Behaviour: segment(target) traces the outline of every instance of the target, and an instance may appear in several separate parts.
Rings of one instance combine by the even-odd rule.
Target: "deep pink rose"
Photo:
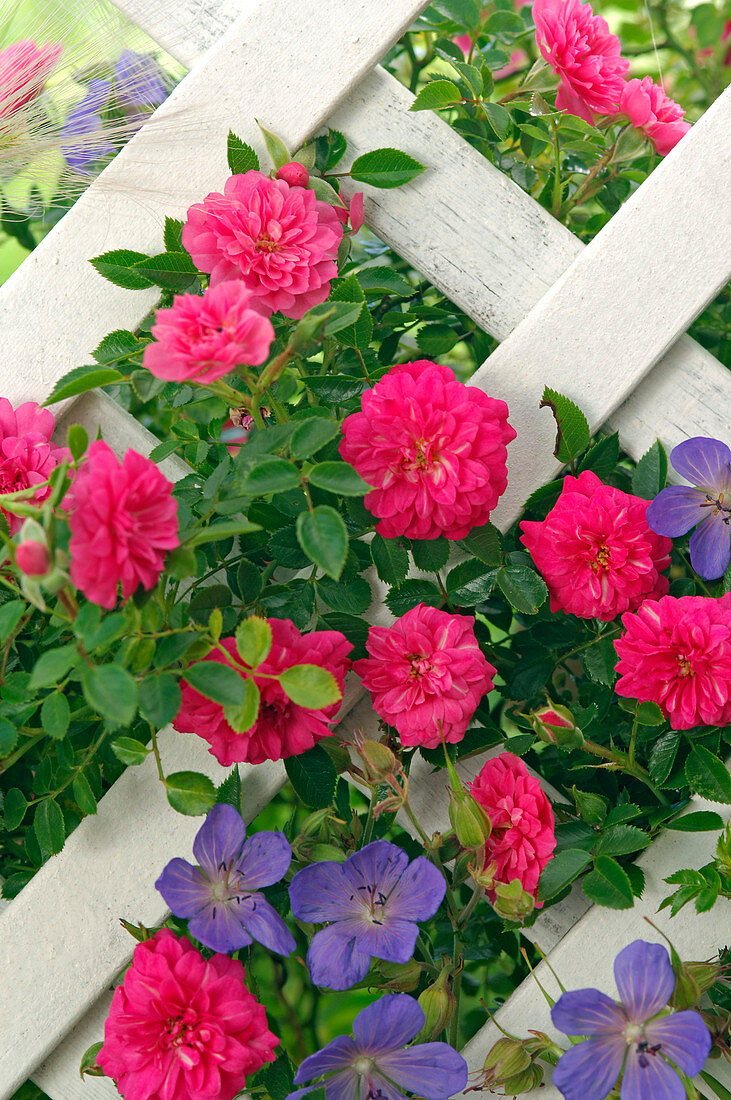
[[[122,985],[116,987],[105,1026],[105,1041],[96,1059],[106,1076],[113,1079],[121,1096],[129,1100],[231,1100],[245,1087],[247,1077],[275,1059],[274,1048],[281,1042],[268,1028],[265,1009],[246,988],[243,964],[219,952],[206,960],[187,938],[179,938],[165,927],[148,940],[138,944]]]
[[[456,380],[451,369],[423,360],[394,367],[374,387],[363,394],[360,410],[344,420],[340,453],[374,489],[363,498],[367,509],[380,520],[376,529],[386,539],[403,535],[419,539],[432,539],[442,535],[450,539],[463,539],[473,527],[484,525],[507,485],[506,446],[517,434],[507,422],[508,405]]]
[[[33,40],[23,40],[10,45],[0,51],[0,119],[12,116],[16,111],[32,102],[41,93],[63,50],[62,43],[53,43],[38,47]]]
[[[27,402],[14,409],[7,399],[0,397],[0,493],[8,493],[30,488],[47,480],[55,468],[63,461],[72,459],[68,448],[56,446],[51,440],[55,425],[55,418],[49,410],[40,408],[36,402]],[[15,534],[23,524],[23,518],[2,510],[8,522],[11,534]],[[48,497],[51,490],[49,486],[43,486],[34,494],[33,503],[40,504]]]
[[[492,688],[496,670],[482,654],[475,636],[473,617],[451,614],[433,607],[421,604],[401,616],[391,627],[370,627],[367,644],[368,658],[356,661],[353,666],[371,695],[374,709],[383,720],[397,730],[403,745],[435,748],[441,744],[440,723],[444,739],[450,743],[461,741],[480,701]]]
[[[615,667],[620,676],[615,688],[619,695],[658,704],[674,729],[685,729],[701,725],[726,726],[731,723],[731,592],[719,598],[692,596],[676,598],[668,595],[659,600],[645,602],[636,613],[621,616],[625,631],[615,643],[619,661]]]
[[[670,565],[671,540],[652,532],[645,517],[649,502],[602,483],[592,471],[584,471],[577,478],[566,476],[559,499],[543,521],[523,521],[521,539],[549,587],[551,611],[563,610],[583,618],[597,618],[608,622],[627,610],[635,610],[646,599],[656,599],[668,592],[669,580],[660,573]]]
[[[248,290],[242,281],[233,279],[207,289],[203,296],[188,294],[175,297],[172,307],[158,310],[151,330],[156,342],[146,346],[143,357],[143,365],[159,378],[171,381],[190,381],[205,384],[213,382],[234,370],[237,365],[259,365],[265,361],[275,334],[270,319],[263,315],[261,299]]]
[[[485,869],[494,865],[494,882],[507,884],[517,878],[526,892],[536,898],[538,882],[541,872],[552,857],[556,844],[553,813],[550,801],[541,788],[539,781],[531,775],[522,760],[508,752],[503,752],[486,762],[476,777],[470,789],[473,796],[488,814],[492,824],[492,831],[485,848]],[[494,901],[494,892],[488,890],[488,896]],[[536,904],[536,908],[542,907],[542,902]]]
[[[641,130],[652,142],[659,154],[663,156],[670,152],[690,128],[690,123],[684,120],[684,109],[678,104],[667,96],[663,88],[654,82],[649,75],[641,79],[636,78],[625,82],[619,106],[620,113],[628,117],[633,126]]]
[[[364,224],[364,193],[355,193],[348,205],[343,198],[344,206],[333,206],[333,208],[340,222],[345,225],[349,222],[352,233],[357,233]]]
[[[244,174],[233,175],[226,182],[223,193],[210,193],[202,203],[190,207],[182,236],[183,244],[200,270],[210,274],[212,286],[229,279],[239,279],[271,311],[279,311],[288,317],[299,319],[311,308],[327,299],[331,281],[337,274],[336,257],[344,231],[332,206],[317,199],[313,191],[265,176],[259,171],[251,170]]]
[[[624,85],[629,62],[622,57],[619,39],[611,33],[605,20],[594,13],[589,3],[582,3],[578,0],[535,0],[532,13],[536,28],[537,43],[544,58],[560,78],[555,105],[593,124],[595,115],[611,115],[616,113]]]
[[[260,677],[255,671],[254,679],[260,691],[261,703],[257,720],[247,732],[237,733],[226,720],[222,706],[204,697],[188,684],[182,683],[182,705],[173,724],[178,731],[196,733],[210,743],[212,755],[225,767],[238,762],[260,763],[266,759],[277,760],[300,754],[313,747],[317,741],[331,734],[330,726],[339,708],[338,702],[317,711],[293,704],[276,681]],[[316,631],[302,635],[290,620],[272,619],[273,643],[270,653],[257,669],[259,673],[278,674],[294,665],[313,664],[328,670],[334,676],[342,693],[345,674],[350,665],[347,655],[352,647],[344,635],[336,631]],[[223,638],[220,644],[240,664],[234,638]],[[228,664],[220,650],[214,650],[204,659]]]
[[[80,467],[67,502],[69,508],[71,579],[90,601],[109,609],[116,605],[120,583],[123,598],[128,599],[139,585],[146,589],[153,588],[163,570],[166,552],[179,545],[177,514],[177,503],[172,496],[173,485],[164,477],[155,463],[130,448],[121,463],[106,443],[97,440],[90,447],[86,458]]]

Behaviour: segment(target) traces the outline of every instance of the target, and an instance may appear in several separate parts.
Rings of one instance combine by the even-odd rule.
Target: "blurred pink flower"
[[[9,493],[30,488],[47,480],[52,472],[62,461],[72,459],[68,448],[56,446],[51,439],[55,426],[55,418],[49,410],[43,409],[35,402],[27,402],[14,409],[6,398],[0,398],[0,493]],[[1,510],[9,525],[11,534],[15,534],[23,524],[23,518]],[[33,503],[40,504],[50,495],[50,486],[42,486],[33,497]]]
[[[200,270],[209,273],[212,287],[228,279],[239,279],[272,312],[279,311],[287,317],[299,319],[311,308],[327,299],[331,281],[337,274],[336,257],[344,232],[333,206],[317,199],[313,191],[265,176],[259,171],[251,170],[244,174],[233,175],[226,182],[223,193],[210,193],[203,202],[190,207],[182,236],[183,244]]]
[[[517,49],[512,52],[508,64],[503,67],[492,72],[493,79],[497,80],[507,78],[526,64],[528,60],[528,56],[524,49]],[[468,33],[452,38],[452,40],[462,51],[466,59],[469,55],[472,45],[472,36]],[[514,0],[514,8],[519,9],[530,3],[532,0]],[[489,9],[482,9],[481,18],[485,18],[489,13]]]
[[[542,55],[560,78],[555,105],[593,124],[595,114],[610,115],[616,113],[629,63],[622,55],[619,39],[611,33],[605,20],[594,13],[590,5],[579,0],[535,0],[532,12],[536,27],[536,39]]]
[[[0,51],[0,120],[12,116],[16,111],[32,102],[41,93],[63,50],[62,44],[56,43],[40,46],[31,40],[23,40],[10,45]]]
[[[485,848],[485,868],[494,867],[494,882],[506,884],[517,878],[525,891],[535,898],[540,874],[552,857],[556,844],[553,813],[550,801],[541,788],[539,781],[531,775],[522,760],[508,752],[502,752],[486,762],[470,787],[471,794],[487,813],[492,824],[492,831]],[[494,901],[494,891],[488,891],[488,896]]]
[[[109,609],[116,605],[120,583],[124,600],[130,597],[139,585],[146,589],[153,588],[163,570],[166,553],[179,545],[177,513],[177,503],[172,496],[173,486],[162,474],[154,462],[129,449],[121,463],[107,444],[97,440],[91,446],[77,473],[73,487],[65,502],[69,508],[71,579],[89,600]]]
[[[561,496],[544,520],[521,522],[521,538],[548,586],[551,611],[563,611],[585,618],[609,621],[628,610],[635,610],[646,599],[656,599],[668,592],[669,580],[660,573],[670,565],[671,540],[655,533],[646,522],[646,511],[650,502],[603,484],[592,471],[584,471],[577,478],[565,476]]]
[[[150,939],[136,945],[131,966],[115,990],[105,1027],[105,1041],[96,1059],[107,1077],[113,1079],[121,1096],[129,1100],[231,1100],[245,1087],[247,1077],[275,1059],[274,1048],[281,1042],[268,1028],[265,1009],[247,989],[242,963],[218,952],[206,960],[190,941],[163,928]]]
[[[259,298],[246,288],[242,281],[233,279],[208,288],[202,296],[191,294],[176,296],[170,308],[158,310],[151,330],[156,342],[148,345],[144,350],[143,365],[159,378],[172,381],[190,381],[202,384],[213,382],[234,370],[238,364],[259,365],[265,361],[275,334]]]
[[[269,654],[252,676],[260,691],[261,703],[257,719],[247,732],[238,733],[228,724],[222,706],[206,698],[185,682],[182,686],[182,704],[173,724],[178,731],[196,733],[211,744],[211,753],[224,767],[239,762],[260,763],[265,760],[277,760],[300,754],[313,747],[317,741],[331,733],[330,725],[339,708],[339,703],[315,710],[293,704],[276,680],[259,677],[257,673],[276,675],[297,664],[313,664],[325,669],[333,675],[342,693],[345,674],[351,665],[346,654],[353,648],[344,635],[336,631],[315,631],[302,635],[289,619],[270,619],[274,642]],[[237,657],[235,638],[223,638],[219,645],[233,657]],[[229,664],[219,648],[208,655],[204,660]]]
[[[701,725],[728,726],[731,719],[731,592],[719,598],[699,596],[676,597],[666,596],[659,600],[645,602],[636,613],[621,616],[625,631],[614,644],[619,660],[615,667],[620,676],[615,688],[618,695],[658,704],[674,729],[685,729]]]
[[[356,661],[353,666],[371,695],[374,709],[382,719],[397,730],[404,746],[438,747],[443,736],[448,743],[455,743],[462,739],[480,701],[492,688],[496,670],[481,653],[474,631],[474,617],[455,615],[421,603],[402,616],[390,627],[370,627],[367,644],[368,658]]]
[[[457,381],[449,368],[422,360],[396,366],[362,396],[361,411],[352,414],[343,422],[340,453],[374,489],[363,498],[367,509],[380,520],[376,529],[385,539],[402,535],[429,540],[443,535],[450,539],[463,539],[473,527],[485,525],[507,485],[506,446],[517,434],[507,422],[507,405],[484,394],[481,390]]]
[[[654,82],[649,75],[641,79],[636,78],[626,82],[622,92],[619,108],[620,113],[628,117],[633,126],[641,130],[651,141],[660,155],[666,156],[688,131],[692,127],[684,118],[684,109],[678,104],[667,96],[663,88]]]

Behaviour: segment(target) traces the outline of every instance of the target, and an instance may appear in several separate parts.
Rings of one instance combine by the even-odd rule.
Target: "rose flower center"
[[[676,659],[679,669],[679,673],[681,677],[691,677],[695,676],[695,672],[692,666],[690,659],[684,654],[679,653],[676,655]]]

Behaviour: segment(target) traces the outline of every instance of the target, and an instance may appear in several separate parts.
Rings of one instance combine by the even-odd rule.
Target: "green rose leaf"
[[[0,759],[6,757],[14,749],[18,739],[19,733],[17,727],[5,717],[0,717]]]
[[[27,604],[19,600],[12,600],[0,607],[0,642],[5,642],[12,634],[23,616],[28,610]]]
[[[88,780],[82,771],[74,777],[72,784],[72,789],[74,798],[80,810],[85,814],[92,815],[97,812],[97,802]]]
[[[327,670],[312,664],[294,665],[280,674],[279,682],[282,689],[291,701],[300,706],[314,710],[325,708],[340,701],[342,697],[342,692],[332,674]]]
[[[590,430],[586,417],[574,402],[546,386],[539,406],[550,408],[556,421],[558,430],[553,455],[565,464],[575,458],[586,449],[590,441]]]
[[[307,511],[299,513],[296,523],[296,533],[299,544],[310,560],[318,566],[335,581],[339,580],[347,558],[348,548],[348,538],[347,529],[341,516],[329,505],[318,505],[311,512]]]
[[[338,776],[334,765],[328,753],[319,745],[315,745],[312,749],[299,755],[290,757],[284,761],[287,774],[296,793],[306,805],[313,809],[324,809],[333,803]]]
[[[258,616],[251,616],[240,623],[235,632],[235,638],[237,650],[243,662],[251,668],[256,668],[265,660],[271,650],[273,637],[272,628],[268,621]]]
[[[290,462],[281,458],[269,458],[250,471],[243,481],[241,488],[244,494],[256,496],[272,493],[284,492],[300,487],[300,474],[296,467]]]
[[[406,579],[409,567],[408,552],[400,539],[384,539],[380,534],[375,534],[370,544],[370,551],[372,560],[380,579],[390,586],[396,586]]]
[[[250,170],[259,170],[260,166],[258,157],[253,148],[244,142],[229,130],[227,142],[227,155],[228,165],[232,174],[243,174]]]
[[[129,672],[117,665],[109,665],[85,667],[82,674],[82,687],[87,703],[112,726],[126,726],[131,724],[137,710],[137,686]]]
[[[596,848],[597,855],[615,856],[628,854],[643,849],[649,845],[651,838],[646,832],[634,826],[627,824],[618,824],[606,830],[599,839]]]
[[[143,763],[146,758],[152,750],[137,740],[126,737],[120,737],[111,742],[110,746],[114,754],[121,762],[127,766],[135,766]]]
[[[541,874],[538,887],[538,899],[544,901],[553,897],[574,881],[583,870],[591,861],[591,855],[586,851],[576,848],[567,848],[555,855],[544,868]]]
[[[463,96],[456,84],[446,79],[438,79],[432,81],[420,90],[409,110],[414,111],[431,109],[436,110],[462,102]]]
[[[224,706],[238,706],[242,703],[243,685],[243,677],[230,666],[214,660],[204,660],[191,665],[183,671],[182,676],[196,691],[208,698]]]
[[[619,864],[612,858],[606,855],[599,855],[596,860],[595,869],[586,876],[582,883],[583,890],[590,900],[606,907],[617,909],[632,908],[634,895],[629,877]]]
[[[386,147],[363,154],[354,161],[351,170],[351,177],[354,181],[380,188],[391,188],[400,186],[413,180],[425,170],[426,167],[404,152],[393,148]]]
[[[43,405],[49,405],[68,398],[79,395],[94,389],[124,380],[125,375],[116,369],[91,366],[82,366],[69,372],[58,381]]]
[[[139,686],[139,706],[140,712],[156,729],[160,729],[173,720],[180,709],[181,701],[181,693],[177,677],[169,673],[165,672],[160,674],[147,676]]]
[[[210,778],[201,773],[190,771],[182,771],[166,776],[165,784],[168,801],[173,808],[182,814],[190,816],[198,816],[206,813],[214,806],[216,799],[216,788]]]
[[[340,423],[323,417],[311,417],[298,424],[291,438],[290,446],[293,459],[300,460],[308,458],[340,433]]]
[[[197,275],[197,270],[189,254],[185,251],[180,252],[167,252],[151,257],[146,257],[135,266],[135,271],[139,272],[152,283],[162,288],[177,291],[187,290],[195,282]]]
[[[724,762],[703,746],[694,746],[685,763],[685,773],[689,786],[702,797],[712,801],[727,804],[731,803],[731,778]]]
[[[111,282],[126,289],[147,289],[153,285],[152,281],[136,269],[137,264],[150,259],[146,254],[124,249],[118,249],[103,254],[90,260],[98,273]]]
[[[37,807],[34,818],[33,827],[37,841],[43,851],[52,854],[56,854],[62,850],[65,840],[65,826],[62,812],[57,802],[52,799],[44,799]]]
[[[372,487],[362,479],[352,466],[345,462],[335,461],[326,461],[317,464],[311,468],[307,476],[309,482],[317,487],[342,496],[362,496],[371,491]]]
[[[511,563],[497,571],[496,582],[508,601],[517,611],[529,614],[534,614],[547,598],[548,592],[546,585],[541,576],[534,570],[527,566]]]
[[[70,723],[70,707],[66,698],[61,692],[54,692],[46,697],[43,702],[40,713],[42,729],[52,738],[59,740],[65,737]]]
[[[658,439],[647,452],[640,459],[632,476],[632,494],[651,501],[664,488],[667,480],[668,462],[666,452]]]
[[[9,831],[16,829],[22,822],[28,807],[28,803],[22,791],[18,788],[10,788],[5,794],[3,809],[5,828]]]
[[[720,814],[712,811],[699,811],[689,813],[665,823],[665,828],[671,830],[685,832],[718,831],[723,828],[724,823]]]
[[[250,677],[242,681],[243,690],[241,702],[235,706],[224,706],[224,715],[226,720],[237,733],[244,733],[251,729],[257,720],[260,706],[260,691],[254,679]]]

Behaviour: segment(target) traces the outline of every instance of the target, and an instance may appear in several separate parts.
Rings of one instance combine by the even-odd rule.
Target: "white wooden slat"
[[[288,0],[246,0],[245,12],[77,202],[71,210],[0,289],[0,323],[4,337],[0,353],[0,370],[4,395],[14,402],[43,399],[58,378],[81,363],[112,328],[134,328],[157,299],[154,291],[128,291],[109,284],[88,267],[88,258],[121,246],[147,252],[160,250],[165,213],[184,217],[188,207],[211,190],[221,188],[227,176],[225,148],[229,128],[263,152],[263,142],[254,118],[282,135],[294,148],[319,126],[423,8],[428,0],[394,0],[387,4],[370,0],[301,0],[293,7]]]
[[[190,69],[211,46],[217,42],[238,16],[245,12],[247,0],[196,0],[112,0],[116,7],[169,53]]]

